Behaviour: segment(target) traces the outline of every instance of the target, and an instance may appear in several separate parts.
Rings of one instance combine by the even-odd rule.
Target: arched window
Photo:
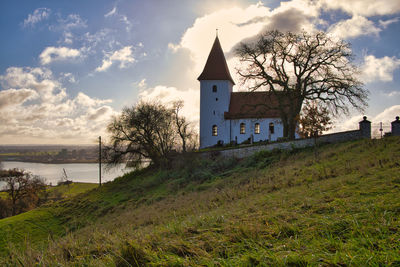
[[[256,134],[260,134],[260,124],[259,123],[255,123],[254,132]]]
[[[240,134],[245,134],[245,123],[241,123],[240,126]]]
[[[274,134],[274,123],[270,122],[272,123],[269,123],[269,130],[270,134]]]
[[[217,86],[215,85],[213,85],[212,90],[213,92],[217,92]]]
[[[212,128],[212,136],[217,136],[218,134],[218,130],[217,125],[213,125]]]

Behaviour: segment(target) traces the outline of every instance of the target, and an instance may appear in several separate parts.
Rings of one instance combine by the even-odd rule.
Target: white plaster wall
[[[203,148],[215,145],[220,139],[226,144],[230,142],[230,132],[229,121],[224,121],[224,112],[227,112],[229,108],[230,96],[233,85],[230,81],[222,80],[202,80],[200,83],[200,148]],[[218,136],[212,136],[212,126],[217,124],[218,130]],[[213,85],[217,85],[217,92],[212,92]]]
[[[211,157],[217,153],[223,157],[230,157],[241,158],[248,157],[257,152],[266,150],[267,151],[271,151],[278,148],[279,149],[288,150],[294,148],[300,148],[314,145],[315,141],[312,137],[307,139],[299,139],[291,141],[284,142],[280,142],[264,145],[253,145],[255,146],[247,145],[247,146],[230,149],[215,151],[202,152],[201,155],[205,157]],[[353,131],[342,132],[325,135],[322,136],[317,139],[317,143],[335,143],[366,138],[363,134],[361,130],[351,130]]]
[[[283,126],[280,119],[270,118],[264,119],[242,119],[232,120],[231,125],[231,132],[232,140],[235,141],[236,136],[238,144],[239,144],[245,141],[253,135],[254,141],[255,142],[268,140],[271,141],[276,141],[278,138],[283,136]],[[246,130],[245,134],[240,134],[240,123],[245,123]],[[260,133],[258,134],[254,133],[256,123],[260,123]],[[272,134],[269,133],[269,123],[274,123],[274,133]]]

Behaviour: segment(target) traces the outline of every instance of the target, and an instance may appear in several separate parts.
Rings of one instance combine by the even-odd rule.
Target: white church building
[[[212,47],[203,71],[198,78],[200,82],[200,148],[204,148],[220,144],[228,144],[232,142],[239,144],[247,141],[254,142],[270,140],[268,141],[274,141],[283,136],[283,127],[277,109],[266,109],[265,102],[271,107],[277,106],[277,101],[276,96],[269,92],[233,92],[233,87],[235,84],[230,74],[229,69],[217,35]]]

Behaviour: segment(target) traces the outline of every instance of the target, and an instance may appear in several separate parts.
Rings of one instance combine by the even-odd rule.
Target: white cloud
[[[58,30],[65,31],[69,31],[73,29],[80,28],[86,28],[87,24],[85,20],[80,17],[80,15],[76,14],[69,14],[68,16],[64,18],[60,16],[57,21],[57,24],[53,25],[50,26],[49,29],[55,31],[60,31]]]
[[[85,54],[96,54],[100,49],[100,47],[107,47],[107,49],[110,49],[110,45],[106,45],[109,44],[114,41],[115,37],[115,31],[111,31],[113,30],[106,28],[104,28],[92,34],[89,32],[84,33],[86,34],[81,35],[79,40],[83,42],[83,46],[80,50]]]
[[[72,44],[73,42],[74,35],[70,32],[64,32],[63,34],[63,38],[64,38],[63,42],[67,44]]]
[[[129,20],[127,16],[122,14],[118,14],[117,9],[115,6],[114,8],[103,16],[106,18],[111,17],[115,17],[118,21],[123,23],[124,25],[125,23],[125,29],[128,33],[131,30],[132,26],[133,26],[131,21]]]
[[[394,91],[390,92],[386,95],[389,97],[398,97],[399,96],[400,98],[400,91]]]
[[[89,107],[93,107],[107,103],[111,103],[113,101],[109,99],[105,100],[103,100],[99,99],[90,97],[87,95],[81,92],[80,91],[74,100],[75,101],[77,105],[82,106]]]
[[[112,100],[106,100],[93,98],[81,92],[75,97],[69,97],[66,92],[61,83],[54,78],[50,70],[42,68],[26,68],[12,67],[7,69],[5,74],[0,76],[1,85],[5,89],[0,92],[0,139],[5,143],[90,143],[99,135],[106,135],[106,126],[115,112],[108,104]]]
[[[327,9],[340,9],[350,14],[357,15],[368,16],[381,15],[385,15],[394,14],[400,12],[400,0],[350,0],[352,1],[346,0],[319,0],[320,5]]]
[[[56,23],[54,23],[49,26],[49,30],[56,32],[61,32],[63,36],[62,37],[58,42],[61,43],[72,44],[74,40],[75,36],[72,32],[77,29],[87,28],[87,22],[83,19],[77,14],[70,14],[66,17],[62,17],[59,13],[57,13],[58,19],[57,17]]]
[[[44,65],[49,64],[54,61],[59,61],[74,58],[81,56],[81,54],[79,50],[65,47],[46,47],[43,51],[39,56],[41,64]]]
[[[359,124],[358,124],[363,118],[363,116],[361,115],[356,115],[349,118],[345,118],[344,115],[343,116],[339,118],[333,119],[333,126],[334,126],[330,131],[329,129],[328,133],[333,132],[339,132],[343,131],[356,130],[359,128]]]
[[[225,8],[197,18],[192,26],[186,30],[178,44],[171,43],[167,46],[172,52],[176,52],[180,49],[186,49],[190,51],[192,61],[195,63],[192,69],[193,77],[199,75],[205,63],[215,37],[215,29],[218,28],[218,33],[222,47],[226,54],[229,65],[232,53],[226,53],[231,51],[239,42],[253,38],[259,33],[266,30],[278,29],[284,31],[290,30],[295,32],[302,31],[313,32],[315,29],[314,24],[319,22],[318,16],[319,14],[318,7],[307,0],[295,0],[288,2],[282,2],[279,7],[272,10],[260,3],[243,8],[237,7]],[[230,65],[231,75],[233,70]]]
[[[341,21],[336,24],[332,25],[328,30],[329,33],[333,35],[342,39],[353,38],[364,35],[373,35],[377,36],[381,30],[375,26],[373,22],[362,16],[356,15],[350,19]]]
[[[132,46],[127,46],[113,53],[109,53],[104,59],[103,58],[102,65],[96,68],[97,73],[98,72],[105,71],[115,62],[119,62],[119,68],[126,68],[129,63],[133,63],[135,60],[132,54]]]
[[[176,101],[181,100],[184,102],[184,106],[182,110],[182,114],[190,121],[194,123],[198,124],[199,120],[200,102],[200,95],[198,89],[179,90],[174,87],[169,87],[161,85],[149,89],[143,90],[139,93],[139,99],[146,101],[158,101],[164,104],[169,105]]]
[[[315,25],[321,23],[320,19],[318,19],[320,11],[318,5],[314,1],[306,0],[291,0],[293,1],[281,2],[279,7],[278,7],[271,12],[270,20],[267,26],[268,29],[277,29],[283,31],[291,31],[293,32],[306,31],[310,33],[315,31]]]
[[[119,18],[119,20],[125,24],[125,28],[126,32],[129,32],[131,30],[132,26],[133,26],[131,22],[126,15],[120,15]]]
[[[109,106],[103,106],[96,109],[90,111],[87,115],[87,119],[91,121],[98,120],[96,121],[101,120],[105,118],[109,118],[114,114],[113,109]]]
[[[400,59],[394,57],[390,57],[386,56],[381,58],[377,58],[373,55],[368,55],[364,57],[364,64],[362,68],[362,80],[365,82],[381,81],[385,82],[389,82],[393,80],[394,71],[400,67]]]
[[[39,8],[35,10],[34,11],[33,13],[28,15],[28,18],[25,19],[23,23],[23,26],[26,27],[30,26],[33,27],[40,21],[48,19],[49,16],[51,12],[52,11],[48,8]]]
[[[195,71],[199,72],[208,56],[209,50],[215,37],[215,29],[218,28],[222,47],[225,51],[229,51],[234,45],[243,39],[252,36],[260,31],[266,23],[262,21],[241,25],[256,17],[263,17],[269,14],[269,9],[261,5],[252,5],[247,8],[232,7],[234,8],[220,10],[196,19],[193,25],[185,31],[179,44],[169,44],[170,49],[175,50],[183,48],[189,49],[192,54],[194,62],[196,62]]]
[[[38,97],[38,95],[35,90],[29,89],[18,89],[20,90],[13,89],[10,89],[6,90],[0,91],[0,109],[3,109],[9,106],[16,105],[20,105],[29,100],[34,99]]]
[[[146,79],[142,79],[138,84],[139,88],[143,88],[142,89],[147,87]]]
[[[61,80],[66,81],[70,83],[75,83],[77,82],[74,75],[71,73],[60,73],[61,77],[62,75]]]
[[[393,121],[394,121],[396,116],[400,116],[400,105],[395,105],[390,107],[385,109],[385,110],[373,117],[372,122],[379,123],[377,122],[389,123]]]
[[[40,97],[46,101],[55,102],[65,97],[65,89],[61,87],[60,83],[52,78],[52,74],[50,70],[46,69],[38,68],[29,68],[11,67],[6,70],[6,75],[0,76],[0,81],[4,89],[31,89],[37,92],[40,96]]]
[[[116,14],[117,9],[116,8],[115,6],[113,9],[104,15],[105,18],[106,16],[106,18],[115,14]]]
[[[379,24],[385,29],[391,24],[396,23],[400,20],[400,17],[396,17],[396,18],[391,19],[383,21],[384,20],[379,20]]]

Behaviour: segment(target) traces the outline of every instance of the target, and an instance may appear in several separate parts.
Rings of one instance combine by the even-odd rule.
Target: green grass
[[[0,253],[8,252],[19,248],[21,245],[26,246],[26,244],[33,245],[39,245],[44,244],[55,237],[58,237],[65,234],[66,230],[61,219],[66,216],[59,216],[62,212],[62,210],[48,204],[43,207],[15,216],[3,219],[0,220]],[[77,182],[69,185],[52,186],[47,188],[50,200],[55,198],[62,199],[68,199],[82,193],[98,187],[98,184],[88,183],[81,183]],[[7,198],[7,192],[0,192],[0,197]]]
[[[98,184],[93,183],[89,183],[74,182],[68,185],[49,186],[47,190],[50,196],[56,196],[62,198],[72,197],[98,187]]]
[[[16,251],[22,246],[28,247],[33,245],[39,248],[42,245],[47,243],[51,239],[57,236],[61,236],[65,233],[65,229],[55,215],[51,213],[49,209],[36,209],[31,211],[0,220],[0,248],[4,251]]]
[[[2,251],[5,264],[76,266],[243,266],[345,266],[349,265],[398,266],[400,262],[400,138],[393,137],[383,140],[363,140],[319,147],[319,160],[315,160],[313,148],[290,151],[261,152],[244,160],[226,159],[206,160],[195,157],[185,159],[171,170],[156,170],[148,169],[126,175],[91,191],[52,204],[34,211],[0,221],[0,235],[7,245]],[[52,230],[50,235],[31,226],[31,222]],[[38,233],[24,234],[34,228]]]
[[[98,184],[92,183],[88,183],[74,182],[68,185],[50,186],[47,189],[50,198],[66,198],[75,196],[98,187]],[[4,198],[4,199],[8,197],[8,194],[5,192],[0,192],[0,198]]]

